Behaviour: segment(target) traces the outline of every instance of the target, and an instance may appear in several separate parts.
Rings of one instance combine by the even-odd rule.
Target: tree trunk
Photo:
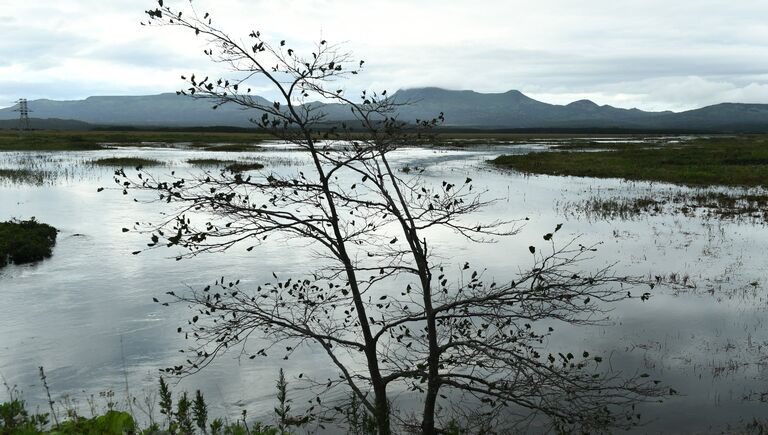
[[[427,389],[424,406],[422,425],[422,433],[426,435],[431,435],[436,433],[435,426],[435,410],[438,391],[440,387],[439,378],[439,349],[437,339],[437,329],[435,317],[432,305],[431,284],[431,274],[429,270],[426,258],[426,254],[422,250],[417,259],[422,285],[424,309],[427,321],[428,349],[429,353],[427,362],[428,366]]]
[[[377,343],[373,338],[356,276],[356,271],[349,255],[346,250],[345,242],[339,226],[339,220],[335,202],[329,186],[329,181],[323,169],[310,132],[304,125],[299,124],[303,131],[315,165],[316,170],[321,182],[323,191],[330,213],[331,223],[338,251],[337,258],[343,263],[360,324],[365,346],[364,351],[375,396],[374,400],[375,414],[379,435],[391,435],[389,404],[386,391],[386,386],[381,375],[376,347]],[[288,106],[296,118],[299,118],[289,100]]]
[[[391,435],[390,416],[389,404],[386,392],[386,388],[382,383],[379,385],[374,385],[375,401],[375,407],[376,409],[375,416],[378,433],[378,435]]]
[[[436,434],[435,423],[435,410],[438,387],[435,385],[430,387],[428,384],[427,393],[425,400],[422,423],[422,434],[427,435],[431,435]]]

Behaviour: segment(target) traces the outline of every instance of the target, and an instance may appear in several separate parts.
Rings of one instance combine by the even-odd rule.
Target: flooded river
[[[644,404],[639,408],[647,425],[637,431],[717,432],[765,415],[768,386],[766,380],[768,336],[768,227],[761,219],[725,219],[697,213],[632,213],[618,216],[584,213],[578,206],[585,201],[687,193],[689,189],[666,184],[568,177],[534,176],[493,169],[486,161],[502,154],[548,151],[544,143],[532,143],[450,150],[411,148],[394,153],[396,166],[420,167],[428,184],[469,177],[496,202],[477,215],[478,220],[508,219],[524,221],[519,234],[490,244],[473,244],[449,232],[430,233],[430,245],[446,266],[457,268],[468,259],[498,280],[511,279],[518,268],[532,266],[528,246],[541,244],[541,236],[562,222],[561,242],[577,236],[582,244],[602,243],[588,265],[597,268],[613,263],[616,274],[660,278],[677,285],[656,291],[647,302],[632,300],[615,305],[607,326],[559,329],[547,345],[603,354],[615,370],[647,372],[680,393],[661,404]],[[0,180],[0,220],[34,217],[61,230],[52,257],[36,264],[0,269],[0,374],[35,406],[45,405],[37,367],[44,366],[54,398],[73,397],[86,410],[85,398],[111,390],[119,401],[127,392],[140,398],[155,390],[158,370],[181,362],[184,343],[175,330],[190,314],[184,306],[161,307],[151,300],[168,292],[208,284],[222,275],[248,283],[263,283],[274,273],[284,276],[306,273],[321,263],[298,243],[268,242],[249,252],[244,247],[175,262],[172,248],[130,255],[145,246],[147,237],[120,230],[136,222],[157,220],[162,205],[136,203],[113,189],[98,193],[96,188],[113,186],[112,170],[87,164],[94,158],[138,155],[165,163],[151,172],[200,173],[186,160],[199,158],[254,159],[266,165],[264,170],[285,173],[311,169],[306,155],[275,143],[256,153],[223,153],[156,147],[58,153],[13,152],[0,154],[0,168],[35,167],[48,173],[37,183]],[[307,351],[285,362],[281,356],[239,360],[236,352],[224,356],[198,374],[181,380],[175,389],[202,389],[219,413],[234,415],[247,408],[249,416],[270,418],[278,369],[283,367],[292,386],[301,386],[294,378],[301,372],[321,378],[335,376],[323,353]],[[312,397],[297,388],[290,392],[298,405]]]

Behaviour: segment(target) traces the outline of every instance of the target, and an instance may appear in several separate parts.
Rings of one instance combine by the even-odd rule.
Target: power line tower
[[[28,106],[28,101],[24,98],[20,98],[16,103],[18,104],[18,108],[13,111],[21,113],[20,114],[18,126],[19,136],[24,134],[31,129],[30,126],[29,114],[31,111]]]

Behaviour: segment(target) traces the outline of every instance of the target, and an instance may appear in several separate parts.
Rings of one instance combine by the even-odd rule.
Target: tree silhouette
[[[244,42],[215,27],[209,13],[173,10],[160,0],[157,8],[147,11],[150,24],[182,27],[207,40],[206,56],[239,74],[238,79],[183,77],[189,85],[178,93],[211,100],[215,107],[232,103],[253,111],[256,125],[301,148],[312,160],[312,171],[283,176],[269,170],[241,172],[227,169],[190,177],[153,175],[139,168],[136,173],[116,170],[115,180],[123,190],[151,191],[172,209],[163,222],[134,227],[151,235],[150,249],[166,246],[184,247],[181,258],[238,247],[253,248],[269,238],[281,236],[301,239],[324,256],[324,267],[299,276],[275,277],[272,283],[252,288],[221,278],[212,285],[169,295],[172,302],[188,304],[194,312],[187,325],[177,330],[191,341],[185,363],[166,370],[179,375],[197,372],[231,349],[251,358],[278,352],[288,358],[302,345],[322,349],[340,376],[326,381],[306,379],[318,394],[307,415],[343,413],[321,399],[331,390],[345,389],[371,416],[380,435],[408,429],[427,434],[440,433],[449,420],[472,414],[503,425],[529,424],[544,416],[557,429],[623,427],[637,423],[635,403],[660,396],[660,391],[646,375],[614,373],[600,366],[601,358],[582,351],[577,354],[550,352],[544,342],[554,331],[541,322],[555,320],[574,325],[601,324],[611,302],[634,297],[631,292],[642,282],[613,275],[609,268],[584,273],[582,263],[596,250],[571,240],[556,244],[559,225],[543,237],[546,248],[528,247],[535,264],[504,283],[489,282],[467,261],[460,274],[450,273],[435,258],[425,233],[434,228],[448,228],[471,241],[480,243],[515,234],[515,222],[473,222],[471,215],[490,203],[468,178],[460,183],[430,183],[417,172],[399,173],[393,165],[389,154],[404,144],[413,145],[429,140],[431,128],[442,122],[442,116],[409,124],[396,118],[401,102],[382,93],[362,92],[359,98],[345,95],[342,80],[364,67],[338,46],[321,39],[305,57],[282,41],[273,45],[253,30]],[[406,389],[418,396],[423,407],[415,421],[403,416],[389,394]],[[323,105],[309,101],[340,103],[350,114],[350,123],[327,124]],[[280,97],[272,103],[254,96],[249,88],[254,79],[266,80]],[[262,350],[248,345],[252,335],[270,343]],[[452,410],[442,416],[437,408]]]

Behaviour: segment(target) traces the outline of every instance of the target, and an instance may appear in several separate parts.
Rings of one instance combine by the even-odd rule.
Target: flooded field
[[[393,153],[404,177],[414,176],[409,169],[418,167],[429,184],[472,177],[477,188],[487,189],[486,198],[497,201],[477,215],[478,220],[506,219],[520,221],[520,233],[491,244],[475,244],[444,230],[428,233],[433,251],[448,269],[458,271],[466,260],[497,280],[512,279],[518,268],[532,265],[528,246],[543,245],[540,237],[562,223],[558,244],[576,238],[584,245],[601,244],[585,267],[600,268],[611,264],[616,274],[639,276],[659,284],[648,301],[630,300],[615,305],[605,326],[558,328],[546,346],[556,350],[585,350],[603,355],[612,369],[630,374],[647,373],[677,393],[661,402],[639,405],[645,424],[637,432],[673,431],[683,433],[718,432],[740,427],[764,415],[768,399],[768,261],[768,223],[763,189],[689,188],[669,184],[575,177],[533,176],[494,168],[486,162],[502,155],[546,152],[567,140],[464,146],[441,149],[409,148]],[[307,156],[282,144],[265,142],[257,152],[223,152],[153,146],[53,153],[28,151],[0,153],[0,220],[34,217],[61,230],[52,258],[36,264],[0,268],[0,373],[9,384],[17,384],[30,403],[45,405],[37,367],[44,366],[55,398],[69,396],[85,405],[85,398],[111,390],[118,399],[129,394],[140,397],[154,390],[159,369],[181,362],[183,341],[175,331],[189,316],[185,306],[161,308],[151,298],[210,283],[222,275],[256,286],[275,274],[303,273],[323,264],[310,250],[296,241],[274,240],[247,252],[245,245],[223,253],[202,255],[176,262],[171,248],[130,255],[146,245],[146,236],[120,231],[136,222],[157,220],[165,210],[161,204],[139,204],[112,187],[115,166],[140,157],[151,173],[196,174],[234,163],[247,163],[254,170],[286,174],[309,169]],[[177,389],[200,389],[227,414],[235,415],[245,408],[252,417],[271,413],[278,368],[285,369],[297,407],[311,397],[296,379],[301,372],[320,378],[335,376],[323,354],[305,351],[286,361],[279,355],[251,360],[228,354],[196,375],[180,380]],[[661,138],[672,145],[686,138]]]

